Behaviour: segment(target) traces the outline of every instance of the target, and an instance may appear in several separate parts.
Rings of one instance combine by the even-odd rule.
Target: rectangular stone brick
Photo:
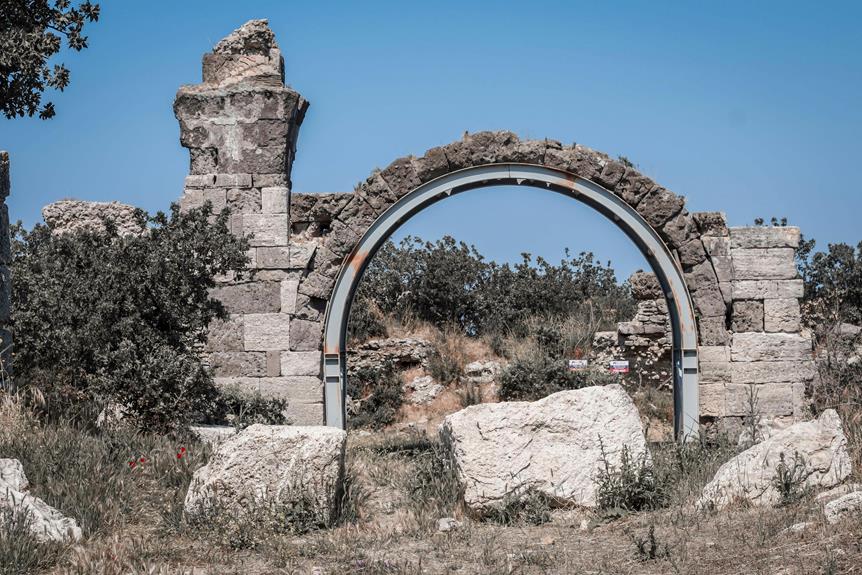
[[[801,315],[799,301],[795,298],[784,298],[780,299],[770,299],[764,301],[764,324],[766,332],[798,332],[801,328]]]
[[[281,311],[281,287],[280,282],[253,281],[245,283],[219,286],[210,291],[211,296],[220,301],[230,313],[239,313],[244,314],[253,313],[273,313]]]
[[[192,174],[185,177],[185,188],[203,188],[212,187],[215,183],[215,174]]]
[[[734,300],[749,299],[756,299],[801,298],[804,294],[804,285],[802,279],[793,279],[791,280],[737,280],[732,283],[732,292]]]
[[[288,239],[288,222],[286,214],[242,214],[243,235],[254,235],[249,239],[249,244],[256,247],[263,246],[286,246]]]
[[[204,350],[211,351],[243,351],[243,331],[244,319],[242,315],[235,315],[226,320],[215,319],[208,325],[207,340]]]
[[[759,227],[736,227],[730,228],[730,235],[732,248],[797,248],[800,240],[800,230],[796,227]]]
[[[287,213],[289,189],[286,187],[266,187],[261,189],[262,203],[262,211],[265,213]]]
[[[248,314],[244,316],[244,346],[247,351],[277,351],[290,349],[290,331],[289,326],[290,318],[287,314],[275,313],[264,313],[260,314]]]
[[[699,405],[700,417],[724,417],[725,413],[725,384],[706,384],[699,386]]]
[[[319,350],[322,344],[322,323],[294,318],[291,320],[290,333],[290,344],[289,348],[283,348],[293,351],[314,351]]]
[[[793,394],[792,385],[788,383],[769,383],[771,384],[754,385],[756,413],[762,416],[770,417],[793,415]],[[731,384],[727,387],[725,399],[726,416],[744,416],[751,414],[751,397],[752,385]]]
[[[314,426],[324,424],[324,406],[322,402],[299,402],[295,401],[289,403],[286,412],[287,418],[291,425],[296,425]]]
[[[277,351],[266,351],[266,377],[277,377],[281,376],[281,352]]]
[[[281,283],[281,289],[280,293],[281,297],[281,312],[288,314],[295,314],[297,307],[298,288],[299,282],[298,280],[283,280]]]
[[[306,243],[291,243],[289,247],[290,269],[308,269],[310,263],[317,250],[317,246],[316,242],[308,242]]]
[[[261,191],[256,188],[231,188],[226,191],[227,204],[231,209],[233,213],[261,213]]]
[[[179,201],[181,211],[187,211],[196,208],[200,208],[208,201],[212,203],[213,213],[217,214],[226,207],[226,192],[222,189],[209,188],[205,189],[186,189]]]
[[[284,398],[291,402],[323,402],[323,383],[318,377],[296,376],[290,377],[282,376],[271,378],[259,378],[258,383],[258,388],[262,396]]]
[[[725,317],[697,317],[699,343],[708,346],[719,346],[729,343],[729,335],[725,326]]]
[[[239,174],[216,174],[215,179],[215,186],[228,188],[245,187],[252,187],[252,178],[251,174],[237,173]]]
[[[240,352],[232,351],[230,352],[215,352],[208,355],[209,363],[212,368],[215,377],[256,377],[266,375],[266,354],[262,352]]]
[[[290,248],[286,246],[279,246],[277,247],[260,247],[256,249],[256,257],[257,267],[263,269],[290,269]]]
[[[731,325],[731,330],[737,332],[760,332],[764,331],[764,305],[762,301],[754,300],[738,300],[733,302],[732,306]]]
[[[711,258],[720,257],[730,257],[730,240],[728,237],[712,236],[703,236],[701,239],[707,253]]]
[[[292,352],[281,352],[281,374],[284,376],[312,376],[319,377],[321,373],[321,355],[319,351],[296,351]]]
[[[766,249],[732,249],[734,280],[740,280],[797,279],[797,272],[795,259],[795,252],[793,248],[770,248]]]
[[[803,360],[812,358],[812,343],[810,337],[806,337],[799,334],[775,333],[736,333],[732,335],[731,357],[733,362],[758,361],[770,361]]]
[[[806,392],[807,387],[805,383],[798,382],[792,384],[793,406],[793,414],[796,421],[807,419],[811,414],[811,401]]]
[[[731,383],[742,384],[786,383],[803,382],[809,382],[813,380],[816,374],[816,366],[812,360],[806,361],[768,361],[746,362],[732,362],[731,367]]]
[[[728,361],[719,362],[699,361],[699,382],[706,384],[719,383],[729,383],[731,380],[731,363]]]
[[[290,183],[285,173],[275,173],[273,174],[253,174],[252,177],[253,187],[262,187],[286,186]]]
[[[702,362],[725,362],[730,361],[730,346],[700,346],[698,350],[698,359]]]

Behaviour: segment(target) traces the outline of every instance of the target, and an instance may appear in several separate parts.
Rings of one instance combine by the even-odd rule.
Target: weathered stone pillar
[[[291,422],[299,424],[322,424],[322,390],[319,351],[300,349],[290,326],[296,312],[297,289],[303,266],[292,265],[288,244],[289,228],[290,176],[298,132],[308,104],[296,91],[284,86],[284,61],[266,20],[252,20],[222,40],[203,59],[203,83],[179,88],[173,108],[181,128],[181,144],[190,150],[191,165],[180,204],[185,210],[210,201],[217,211],[226,206],[232,210],[231,229],[235,234],[250,235],[251,273],[240,282],[226,277],[215,293],[231,314],[230,320],[211,325],[208,352],[218,385],[234,385],[266,395],[288,398]]]
[[[12,372],[12,334],[9,328],[11,313],[11,276],[9,266],[11,262],[11,250],[8,207],[5,202],[11,190],[8,153],[0,150],[0,363],[2,361],[3,379],[5,383]]]

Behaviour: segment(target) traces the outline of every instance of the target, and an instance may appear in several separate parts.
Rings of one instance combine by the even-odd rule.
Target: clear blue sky
[[[122,2],[103,1],[101,21],[89,28],[90,49],[60,57],[71,68],[71,87],[53,98],[59,112],[55,120],[0,120],[0,148],[11,151],[13,192],[9,202],[12,219],[35,223],[42,205],[65,197],[123,201],[151,210],[163,209],[180,195],[188,161],[170,105],[179,84],[200,82],[200,56],[246,19],[267,17],[285,56],[288,82],[312,103],[301,132],[293,182],[299,191],[350,191],[355,183],[397,157],[453,141],[466,130],[509,129],[525,137],[578,142],[614,155],[624,154],[661,184],[687,197],[689,210],[725,210],[732,225],[748,224],[756,217],[785,216],[820,243],[862,241],[862,190],[856,168],[862,155],[862,6],[857,2],[501,2],[279,2],[245,1]],[[564,246],[612,259],[623,275],[642,265],[639,255],[614,228],[576,203],[545,193],[497,189],[474,192],[443,202],[412,220],[404,231],[432,238],[448,233],[475,244],[490,258],[513,259],[523,250],[558,259]]]

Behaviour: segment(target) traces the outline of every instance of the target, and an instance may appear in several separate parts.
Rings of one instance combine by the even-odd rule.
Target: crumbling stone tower
[[[229,321],[211,325],[207,352],[217,383],[290,399],[289,415],[293,423],[317,424],[322,422],[322,385],[320,381],[319,332],[308,334],[301,324],[293,326],[300,270],[288,246],[290,177],[298,132],[308,105],[301,95],[284,84],[284,61],[266,20],[252,20],[222,40],[203,59],[203,83],[179,88],[173,108],[180,125],[181,144],[190,151],[190,171],[180,203],[184,210],[210,202],[217,211],[228,205],[232,210],[231,229],[236,234],[251,235],[251,273],[240,281],[224,277],[215,294],[232,314]]]

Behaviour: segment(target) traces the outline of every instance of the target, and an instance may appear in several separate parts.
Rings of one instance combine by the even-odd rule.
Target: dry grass
[[[111,435],[103,439],[117,452],[115,461],[100,455],[100,467],[125,466],[128,449],[148,448],[158,461],[146,473],[119,478],[133,488],[125,492],[129,502],[103,496],[104,487],[80,492],[94,504],[122,506],[127,510],[118,521],[112,512],[101,528],[92,529],[83,544],[66,549],[50,573],[76,575],[87,573],[121,574],[441,574],[448,573],[515,574],[574,573],[786,574],[855,573],[862,562],[862,517],[832,527],[822,523],[819,509],[809,500],[778,509],[737,507],[719,513],[696,511],[691,502],[715,470],[733,451],[728,447],[691,446],[682,451],[671,444],[653,452],[658,473],[675,473],[669,507],[610,520],[584,510],[554,510],[543,525],[514,521],[509,526],[471,519],[459,500],[458,489],[436,443],[420,433],[358,432],[349,437],[348,460],[353,479],[352,520],[339,526],[302,535],[258,533],[253,521],[246,526],[252,545],[239,549],[210,531],[185,526],[176,508],[186,490],[188,470],[178,474],[158,452],[173,441],[126,437],[133,445],[125,448],[115,443],[124,436]],[[440,534],[435,525],[440,517],[456,517],[462,527]],[[78,472],[57,474],[54,481],[83,481]],[[33,439],[59,432],[28,427]],[[812,521],[810,528],[792,533],[787,528],[802,521]],[[95,449],[92,443],[69,443],[68,449]],[[70,458],[88,457],[86,453],[68,453]],[[93,475],[107,470],[91,469]]]

